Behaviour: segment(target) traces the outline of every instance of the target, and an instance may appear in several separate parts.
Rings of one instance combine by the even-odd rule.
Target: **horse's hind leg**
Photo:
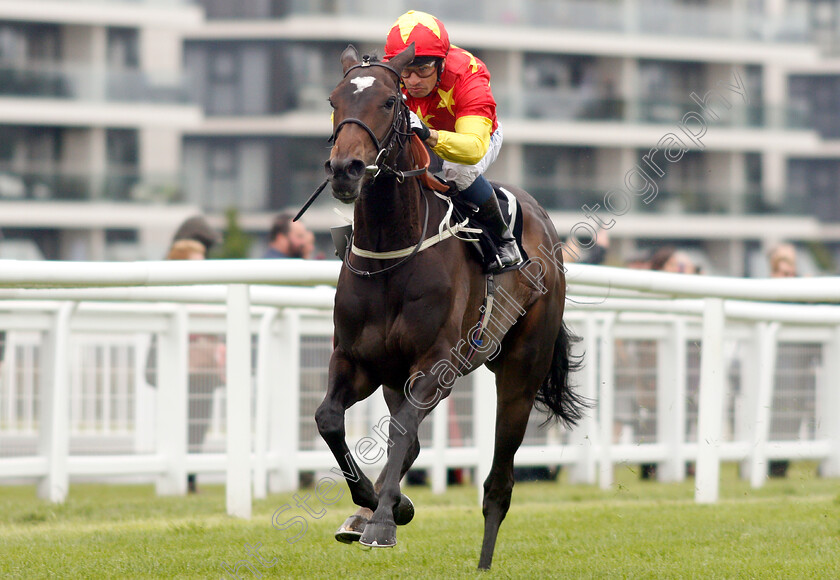
[[[490,473],[484,483],[484,496],[482,510],[485,520],[484,535],[478,569],[489,569],[491,564],[498,531],[509,509],[514,481],[513,458],[522,441],[534,401],[535,389],[532,393],[519,392],[516,397],[504,396],[504,388],[501,384],[498,388],[499,398],[497,406],[495,444],[494,456]]]
[[[478,569],[490,569],[499,528],[509,509],[514,481],[513,458],[523,439],[536,395],[551,367],[554,347],[542,339],[543,333],[533,327],[544,319],[541,311],[534,309],[517,326],[507,338],[505,345],[507,351],[490,365],[496,374],[497,404],[494,456],[490,472],[484,483],[484,496],[482,509],[485,520],[484,535]]]

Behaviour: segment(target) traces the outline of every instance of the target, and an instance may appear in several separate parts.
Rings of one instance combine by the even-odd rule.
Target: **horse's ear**
[[[343,73],[347,74],[346,73],[349,68],[354,65],[359,63],[359,54],[356,48],[351,44],[345,49],[341,55],[340,61],[343,67]]]
[[[404,67],[414,60],[415,52],[415,43],[413,42],[401,52],[388,61],[388,64],[395,69],[398,73],[401,72]]]

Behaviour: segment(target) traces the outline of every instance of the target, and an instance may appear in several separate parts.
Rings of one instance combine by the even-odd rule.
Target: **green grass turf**
[[[515,486],[512,507],[500,533],[492,570],[488,575],[475,572],[483,527],[475,487],[451,486],[445,495],[435,497],[427,488],[407,488],[418,510],[414,522],[398,529],[398,546],[393,549],[368,550],[335,542],[331,534],[353,510],[348,493],[335,505],[323,506],[310,489],[309,506],[325,512],[319,520],[305,514],[287,493],[256,502],[250,522],[226,517],[223,486],[202,486],[198,496],[158,498],[151,486],[73,484],[66,504],[52,505],[37,500],[33,486],[0,487],[0,577],[41,578],[227,578],[221,563],[256,562],[244,548],[261,542],[260,554],[270,566],[255,564],[263,578],[680,578],[840,578],[840,479],[816,479],[814,463],[793,463],[786,479],[771,479],[758,491],[736,477],[734,465],[723,466],[720,502],[714,505],[693,504],[693,479],[675,485],[640,480],[635,466],[617,468],[615,488],[607,491],[561,482],[520,483]],[[307,519],[308,529],[295,544],[286,542],[300,527],[280,531],[272,527],[272,513],[288,503],[292,508],[278,516],[278,524],[298,515]],[[244,567],[239,567],[239,578],[256,577]]]

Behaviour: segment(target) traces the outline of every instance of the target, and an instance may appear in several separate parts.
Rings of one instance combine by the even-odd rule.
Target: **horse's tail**
[[[592,406],[592,402],[575,391],[570,382],[570,374],[582,367],[583,355],[571,355],[572,346],[582,339],[572,334],[563,321],[554,345],[552,365],[536,395],[536,407],[548,414],[547,422],[558,420],[569,426],[575,425],[583,416],[584,410]]]

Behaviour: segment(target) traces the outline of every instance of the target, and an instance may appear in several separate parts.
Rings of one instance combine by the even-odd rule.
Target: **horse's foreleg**
[[[414,461],[419,453],[418,427],[423,418],[431,411],[440,398],[448,394],[448,389],[441,388],[435,376],[425,376],[406,386],[411,389],[411,399],[403,402],[391,420],[389,439],[390,449],[387,462],[377,482],[379,494],[379,503],[365,529],[360,541],[364,545],[378,547],[390,547],[396,545],[396,526],[400,519],[413,514],[413,507],[401,493],[399,484],[402,477]],[[411,400],[418,402],[419,406],[412,403]],[[423,408],[427,402],[429,408]]]
[[[355,513],[348,517],[336,533],[335,536],[338,541],[348,544],[359,540],[368,522],[373,516],[373,510],[366,507],[360,507]],[[401,494],[399,503],[394,509],[394,517],[396,525],[406,525],[413,519],[415,511],[413,504],[408,496]],[[392,415],[396,414],[405,400],[404,395],[386,387],[383,391],[388,408]],[[420,448],[419,439],[416,438],[405,457],[400,472],[400,481],[419,455]],[[387,471],[382,470],[374,486],[374,491],[379,494]],[[390,448],[393,443],[389,436],[387,443],[390,457]]]
[[[320,434],[332,452],[347,482],[353,501],[359,506],[375,510],[378,504],[378,498],[371,481],[362,472],[347,445],[345,437],[345,411],[356,402],[365,398],[376,388],[362,369],[346,360],[341,354],[335,351],[330,361],[329,384],[326,396],[316,412],[315,418]]]
[[[393,509],[396,525],[407,525],[414,517],[414,506],[410,499],[401,493],[399,504]],[[383,389],[384,398],[392,416],[396,415],[402,406],[408,403],[402,390],[397,390],[389,387]],[[400,471],[399,479],[401,480],[411,467],[419,454],[420,450],[419,438],[415,438],[404,458]],[[377,495],[381,490],[386,473],[383,469],[374,485]],[[387,442],[389,457],[393,443],[389,437]]]

